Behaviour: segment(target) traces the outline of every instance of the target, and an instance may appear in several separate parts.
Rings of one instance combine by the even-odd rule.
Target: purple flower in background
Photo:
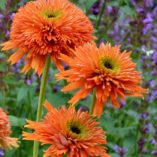
[[[146,119],[148,117],[149,113],[148,112],[140,114],[140,119]]]
[[[0,157],[4,156],[4,152],[0,147]]]
[[[144,145],[146,141],[144,138],[141,138],[138,142],[138,148],[139,152],[142,152]]]
[[[152,89],[150,95],[148,97],[148,101],[151,102],[157,99],[157,89]]]
[[[3,19],[4,16],[2,16],[4,15],[0,13],[0,20]]]
[[[151,39],[151,41],[157,43],[157,37],[153,36],[149,39]]]
[[[150,141],[151,144],[155,145],[156,143],[156,141],[153,137]]]
[[[153,33],[156,34],[157,32],[157,28],[155,28],[154,30],[153,28]]]
[[[137,13],[139,13],[139,14],[144,12],[144,9],[140,7],[136,7],[135,10],[136,8]]]
[[[27,85],[31,85],[32,84],[32,80],[28,79],[27,78],[26,83]]]
[[[120,100],[121,108],[125,107],[127,103],[126,100]]]
[[[151,23],[153,22],[153,17],[151,13],[148,13],[147,12],[146,17],[143,21],[144,24]]]
[[[152,7],[153,5],[153,1],[151,0],[144,0],[146,7]]]
[[[153,16],[156,16],[157,12],[157,5],[153,10],[152,12]]]
[[[10,18],[12,21],[15,15],[15,13],[11,13],[10,16]]]
[[[118,13],[118,8],[112,6],[108,6],[107,9],[108,9],[108,13],[111,15],[114,15]]]
[[[154,120],[157,121],[157,116],[156,117],[155,115]]]
[[[60,86],[56,85],[53,86],[53,91],[54,93],[58,92],[61,88]]]
[[[150,133],[150,123],[148,123],[150,122],[146,123],[142,129],[142,131],[145,135],[146,134]]]
[[[157,62],[157,51],[153,53],[152,58],[154,62]]]
[[[89,108],[85,106],[81,105],[80,106],[79,108],[82,112],[89,111]]]
[[[124,156],[128,151],[128,149],[123,147],[118,147],[120,146],[116,145],[112,148],[114,149],[116,153],[118,153],[120,157],[124,157]]]
[[[153,27],[151,23],[149,23],[144,26],[146,27],[143,27],[142,31],[144,35],[148,33],[148,30],[149,32],[152,28]]]
[[[155,87],[157,83],[156,84],[156,80],[152,80],[149,82],[149,86],[152,88],[154,88]]]
[[[155,69],[153,69],[150,73],[151,76],[153,76],[157,75],[157,70]]]
[[[91,8],[91,12],[95,15],[98,15],[99,13],[100,8],[102,4],[102,1],[101,0],[97,0],[92,6]]]
[[[157,155],[157,151],[155,150],[150,153],[153,155]]]

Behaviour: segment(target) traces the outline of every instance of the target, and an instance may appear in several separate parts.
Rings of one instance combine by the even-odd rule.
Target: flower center
[[[112,72],[118,72],[120,70],[120,66],[117,60],[116,60],[113,58],[105,57],[100,59],[100,64],[101,68],[105,70],[105,71]]]
[[[42,13],[42,16],[46,18],[47,19],[52,20],[60,18],[62,14],[60,11],[54,11],[46,10],[46,11]]]
[[[111,62],[110,63],[107,59],[104,63],[104,66],[108,69],[109,69],[113,70],[114,68],[114,67]]]
[[[76,134],[80,134],[81,132],[80,128],[76,126],[71,126],[70,128],[72,132]]]
[[[82,122],[72,119],[72,120],[67,123],[67,127],[69,134],[73,137],[78,138],[82,138],[87,136],[88,134],[88,127],[83,125]]]
[[[47,17],[50,18],[55,18],[57,16],[54,14],[48,14]]]

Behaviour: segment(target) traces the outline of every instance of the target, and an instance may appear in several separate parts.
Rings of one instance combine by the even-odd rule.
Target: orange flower
[[[135,96],[142,97],[142,94],[148,91],[139,86],[139,84],[141,81],[140,73],[135,70],[136,64],[131,61],[130,54],[132,53],[124,51],[122,54],[120,51],[120,47],[118,46],[111,47],[109,43],[105,45],[102,43],[98,49],[94,43],[92,44],[87,44],[82,47],[77,47],[75,53],[76,57],[72,58],[65,55],[61,55],[61,59],[70,66],[70,69],[65,71],[60,72],[57,76],[58,80],[65,79],[70,83],[61,90],[63,91],[70,91],[78,88],[82,89],[76,93],[69,102],[70,103],[74,104],[80,100],[80,99],[85,98],[95,87],[96,93],[96,102],[94,110],[94,114],[101,116],[102,111],[105,103],[109,97],[112,103],[116,107],[120,107],[118,100],[118,98],[125,99],[126,96]]]
[[[51,146],[44,152],[44,157],[63,157],[65,153],[69,157],[104,157],[110,157],[107,153],[106,155],[106,150],[103,144],[106,144],[106,139],[102,129],[96,125],[98,125],[98,123],[86,112],[81,112],[80,109],[77,113],[75,110],[72,106],[67,109],[63,106],[59,109],[58,110],[54,108],[47,102],[45,102],[45,106],[48,111],[43,121],[42,122],[38,122],[28,121],[28,123],[25,127],[33,129],[34,131],[33,133],[29,133],[25,132],[23,134],[25,140],[35,140],[39,141],[43,144],[48,144]]]
[[[6,150],[11,149],[13,147],[18,147],[17,140],[17,138],[12,138],[10,137],[11,131],[10,123],[8,117],[4,111],[0,108],[0,148],[2,148]]]
[[[13,64],[19,60],[26,55],[26,63],[22,71],[26,73],[32,68],[40,75],[42,72],[45,61],[48,54],[50,55],[52,60],[55,62],[59,69],[63,69],[62,68],[59,58],[60,53],[63,53],[67,55],[72,55],[72,51],[70,49],[83,44],[90,41],[94,39],[92,35],[93,29],[91,22],[89,20],[80,9],[70,2],[66,0],[38,0],[32,1],[27,3],[24,7],[21,7],[14,17],[11,29],[10,40],[1,45],[3,46],[2,50],[6,50],[13,49],[17,51],[8,59]]]

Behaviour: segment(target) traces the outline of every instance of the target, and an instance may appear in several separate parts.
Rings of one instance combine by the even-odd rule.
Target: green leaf
[[[137,135],[135,131],[134,133],[132,133],[124,138],[123,146],[128,149],[128,154],[127,152],[126,157],[130,157],[135,150],[136,150],[137,144]]]
[[[133,131],[134,133],[136,129],[137,131],[137,126],[132,126],[128,127],[120,128],[115,128],[114,131],[115,135],[119,136],[119,137],[123,138],[130,135],[130,133],[131,135]]]
[[[1,0],[0,5],[0,9],[4,9],[7,1],[5,0]]]
[[[25,123],[25,119],[23,118],[21,118],[11,115],[10,114],[9,118],[12,126],[17,126],[22,127]]]
[[[28,88],[24,86],[25,87],[21,87],[18,91],[17,98],[17,103],[18,103],[22,100],[27,96]]]
[[[89,1],[86,0],[86,5],[88,9],[92,6],[95,1],[96,0],[87,0]]]
[[[114,125],[113,120],[109,113],[106,113],[102,115],[99,121],[100,121],[100,126],[104,128],[103,129],[107,130],[105,131],[111,134],[113,133],[115,128],[114,129]]]
[[[49,102],[51,102],[54,107],[59,107],[57,106],[65,105],[69,99],[69,98],[64,95],[61,93],[51,93],[53,94],[49,93],[46,95],[46,96]]]
[[[0,101],[3,100],[3,94],[0,90]]]
[[[0,65],[0,72],[5,72],[6,70],[6,66],[5,62],[2,62]]]
[[[15,77],[15,75],[8,73],[8,74],[4,76],[3,80],[5,84],[9,85],[13,85],[16,86],[20,84],[18,83],[22,80],[17,81]]]
[[[134,118],[134,120],[138,121],[139,120],[139,116],[138,113],[132,110],[128,110],[124,111],[125,113]]]
[[[113,157],[118,157],[120,156],[114,153],[109,154]]]

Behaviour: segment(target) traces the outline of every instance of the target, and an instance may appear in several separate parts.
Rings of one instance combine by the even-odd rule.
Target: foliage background
[[[107,145],[109,153],[114,157],[153,157],[157,156],[157,15],[157,0],[84,0],[73,0],[74,3],[83,10],[93,23],[95,30],[95,34],[98,38],[97,42],[98,44],[102,41],[107,42],[111,42],[111,44],[120,44],[122,49],[132,50],[132,60],[137,63],[137,69],[142,72],[143,82],[144,87],[149,88],[149,92],[143,100],[135,98],[128,98],[126,102],[121,102],[121,109],[115,109],[108,103],[100,120],[101,125],[106,132],[108,143]],[[12,51],[8,52],[0,52],[0,105],[9,115],[12,126],[12,136],[20,138],[20,147],[5,153],[5,157],[19,157],[23,156],[32,157],[32,148],[33,142],[27,141],[22,141],[21,133],[24,129],[25,119],[30,119],[35,120],[40,80],[33,72],[30,72],[26,75],[19,73],[24,62],[21,61],[12,66],[6,62]],[[0,0],[0,44],[9,38],[9,33],[11,22],[15,13],[19,7],[25,4],[28,0]],[[64,93],[60,92],[61,87],[66,83],[62,81],[56,82],[54,75],[58,72],[52,63],[48,81],[46,96],[49,101],[57,107],[66,103],[73,93],[72,92]],[[91,98],[91,95],[89,97],[79,102],[77,106],[83,109],[88,110]],[[45,148],[40,149],[40,156],[42,156],[42,150]]]

